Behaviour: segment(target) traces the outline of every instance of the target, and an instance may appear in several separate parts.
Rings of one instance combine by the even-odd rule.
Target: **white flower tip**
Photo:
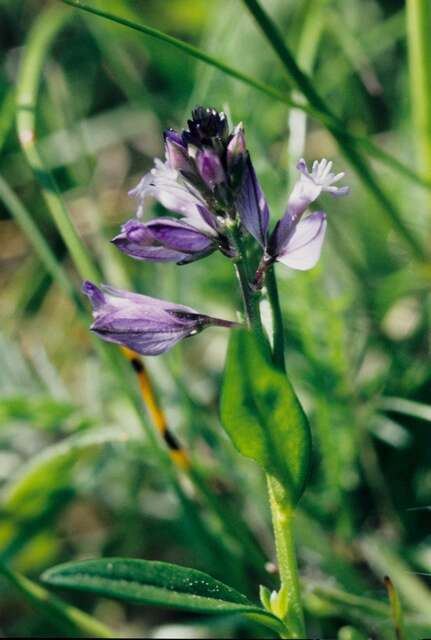
[[[317,159],[313,162],[311,171],[309,171],[305,161],[302,157],[297,164],[297,168],[305,178],[311,181],[322,190],[337,196],[347,195],[350,191],[349,187],[337,187],[333,185],[346,176],[345,172],[343,171],[336,174],[332,173],[333,162],[324,158],[319,161]]]

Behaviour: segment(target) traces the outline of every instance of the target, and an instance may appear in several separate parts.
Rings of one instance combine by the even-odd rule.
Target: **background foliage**
[[[55,207],[65,207],[106,282],[194,306],[211,315],[234,318],[239,301],[233,272],[219,254],[185,267],[140,264],[119,254],[108,242],[135,208],[126,193],[162,152],[162,130],[167,126],[181,127],[193,105],[204,104],[226,109],[234,122],[243,120],[250,149],[275,219],[282,213],[298,156],[332,158],[341,171],[346,162],[323,124],[163,43],[97,17],[62,7],[61,2],[0,1],[0,237],[1,241],[0,406],[0,560],[34,580],[49,566],[66,560],[111,556],[165,560],[202,570],[248,594],[255,601],[258,581],[271,587],[275,579],[265,561],[273,558],[272,537],[263,478],[252,463],[240,457],[220,428],[217,407],[227,336],[218,328],[178,345],[171,354],[146,361],[172,428],[191,454],[206,497],[191,479],[175,472],[143,411],[135,411],[135,380],[115,360],[113,346],[105,360],[89,334],[82,304],[76,306],[80,277],[42,195],[40,181],[50,172],[59,188]],[[309,484],[300,504],[297,532],[310,633],[332,639],[343,626],[353,624],[373,638],[393,638],[383,575],[390,574],[409,616],[408,638],[427,634],[426,615],[431,609],[428,574],[431,570],[430,505],[430,423],[429,264],[415,252],[351,167],[349,200],[324,200],[329,219],[329,239],[318,267],[306,273],[277,269],[285,318],[288,372],[311,420],[315,454]],[[408,70],[405,5],[401,0],[273,0],[263,3],[277,23],[302,70],[309,72],[319,93],[354,134],[366,137],[429,180],[426,154],[431,142],[417,117],[420,79]],[[133,2],[106,0],[93,5],[185,40],[255,78],[286,92],[289,88],[286,72],[240,0],[181,0]],[[143,637],[264,637],[263,628],[238,617],[209,617],[136,606],[70,593],[66,599],[111,627],[117,635]],[[34,113],[44,173],[34,173],[20,147],[15,126],[17,77],[36,20],[44,20],[47,29],[59,27],[50,52],[42,50],[42,86]],[[430,191],[367,157],[383,189],[396,204],[407,232],[425,247],[429,237]],[[47,615],[5,578],[0,581],[0,630],[6,636],[65,633],[62,620]],[[51,272],[30,218],[50,248]]]

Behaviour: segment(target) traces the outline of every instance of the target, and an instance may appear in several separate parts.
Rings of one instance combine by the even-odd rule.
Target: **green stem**
[[[427,0],[407,0],[406,6],[407,14],[407,38],[409,53],[409,68],[412,111],[416,132],[416,139],[420,172],[428,181],[431,177],[431,42],[430,38],[431,18],[431,3]]]
[[[277,489],[274,479],[269,476],[267,478],[269,496],[275,539],[277,557],[281,583],[281,591],[286,597],[286,609],[283,620],[289,630],[289,638],[304,638],[306,633],[300,593],[300,587],[297,564],[293,528],[294,510],[276,499]]]
[[[233,260],[240,287],[248,327],[263,335],[263,331],[259,307],[260,293],[252,289],[250,276],[246,252],[241,234],[240,226],[236,220],[232,220],[230,224],[226,228],[229,239],[236,251],[237,255]]]
[[[276,613],[287,626],[289,633],[285,638],[305,638],[305,630],[304,619],[300,595],[300,589],[293,532],[294,509],[280,498],[280,487],[274,478],[267,476],[269,496],[275,539],[277,559],[281,578],[281,588],[278,595],[280,601]],[[247,258],[242,242],[238,225],[232,225],[230,229],[230,238],[238,252],[236,265],[248,320],[250,328],[263,332],[258,301],[260,294],[251,288]],[[271,306],[274,317],[274,337],[273,354],[274,360],[284,371],[284,332],[276,280],[272,265],[267,272],[267,283]]]
[[[277,283],[274,268],[274,264],[267,270],[266,281],[266,286],[272,315],[273,331],[273,355],[275,364],[283,371],[286,372],[284,353],[284,328],[281,310]]]

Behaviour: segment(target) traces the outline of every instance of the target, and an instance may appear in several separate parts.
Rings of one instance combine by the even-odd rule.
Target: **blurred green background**
[[[167,45],[127,28],[53,2],[2,0],[0,4],[0,360],[0,560],[36,581],[43,570],[61,561],[112,555],[164,560],[199,568],[257,598],[258,582],[271,586],[272,537],[264,481],[256,466],[239,457],[219,426],[217,405],[228,332],[215,328],[177,346],[169,355],[145,360],[172,429],[190,453],[210,492],[204,497],[189,478],[177,473],[150,436],[152,426],[130,404],[136,382],[101,355],[75,302],[81,279],[41,192],[45,174],[32,169],[17,140],[15,99],[21,64],[37,22],[55,30],[52,49],[43,51],[41,86],[35,111],[39,152],[60,191],[53,208],[64,205],[105,282],[190,305],[211,314],[234,319],[239,300],[231,265],[219,254],[185,267],[140,263],[119,254],[109,241],[135,208],[126,193],[162,154],[162,131],[169,126],[180,128],[197,103],[226,110],[233,122],[243,121],[255,166],[269,201],[273,222],[283,213],[298,158],[332,158],[338,171],[346,168],[353,193],[347,200],[321,199],[329,219],[329,239],[318,267],[304,274],[277,267],[286,331],[288,372],[312,422],[314,457],[309,485],[300,505],[297,533],[309,633],[321,638],[354,638],[344,626],[353,625],[375,640],[395,637],[389,617],[372,611],[371,601],[388,603],[382,577],[389,573],[411,618],[406,637],[416,639],[429,633],[431,552],[431,439],[429,262],[418,260],[321,124]],[[400,0],[265,0],[264,6],[278,24],[300,67],[310,74],[318,91],[353,134],[370,137],[376,144],[428,178],[419,113],[422,99],[415,97],[414,65],[408,66],[405,3]],[[179,37],[255,78],[288,92],[285,70],[240,0],[106,0],[92,5]],[[266,631],[238,618],[212,618],[126,605],[82,595],[66,594],[64,598],[109,624],[119,637],[267,637]],[[409,232],[429,247],[431,192],[368,158],[383,189],[391,195]],[[11,637],[54,635],[62,630],[8,581],[0,577],[0,634]],[[76,292],[70,295],[55,281],[37,251],[35,231],[21,226],[28,218],[35,223]],[[245,531],[222,523],[237,514]],[[255,549],[247,552],[245,537]],[[347,592],[359,600],[342,599]]]

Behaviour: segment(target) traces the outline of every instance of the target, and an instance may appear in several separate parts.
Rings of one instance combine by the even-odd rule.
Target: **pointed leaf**
[[[302,493],[308,472],[311,444],[311,438],[308,422],[303,410],[286,375],[275,366],[255,335],[249,331],[242,329],[232,332],[226,367],[221,400],[221,417],[223,425],[238,450],[245,456],[253,459],[261,465],[267,473],[275,477],[283,486],[290,504],[295,505]]]
[[[110,597],[138,604],[150,604],[182,609],[200,613],[213,614],[242,613],[249,615],[272,628],[280,628],[281,623],[276,617],[250,602],[247,597],[221,582],[200,571],[167,563],[134,559],[106,558],[61,564],[48,570],[41,576],[43,581],[53,586],[94,593],[104,597]]]

